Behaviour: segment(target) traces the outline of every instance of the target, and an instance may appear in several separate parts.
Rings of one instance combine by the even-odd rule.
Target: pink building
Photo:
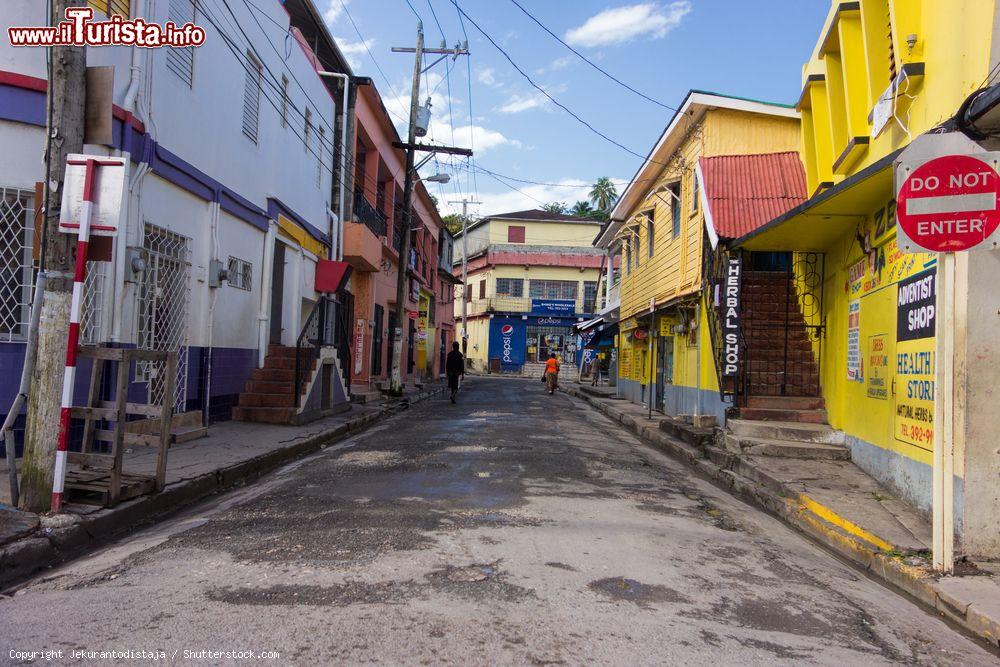
[[[352,394],[364,394],[386,381],[391,373],[394,331],[400,328],[403,338],[403,373],[406,382],[435,378],[443,373],[444,354],[455,338],[453,308],[455,278],[450,275],[453,241],[424,185],[417,181],[413,195],[412,234],[405,308],[407,316],[401,324],[395,321],[396,289],[403,230],[404,152],[392,144],[401,140],[371,79],[359,79],[355,97],[353,197],[345,231],[344,258],[354,268],[348,289],[354,298],[350,370]]]

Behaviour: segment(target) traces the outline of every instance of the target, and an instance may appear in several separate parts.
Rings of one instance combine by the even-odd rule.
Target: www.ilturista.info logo
[[[136,46],[146,48],[170,47],[181,48],[201,46],[206,41],[205,29],[190,22],[178,27],[173,21],[162,25],[148,22],[141,18],[127,19],[113,14],[107,21],[93,22],[94,10],[89,7],[70,7],[65,10],[66,19],[55,26],[41,27],[8,27],[8,34],[11,45],[17,47],[88,46]]]

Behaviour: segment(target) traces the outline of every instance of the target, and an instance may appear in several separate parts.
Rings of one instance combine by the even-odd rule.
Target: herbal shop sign
[[[897,237],[902,252],[949,252],[964,251],[982,247],[994,249],[1000,240],[1000,175],[997,171],[998,162],[996,153],[984,153],[975,155],[947,155],[916,164],[904,161],[898,164],[896,175],[897,191]]]

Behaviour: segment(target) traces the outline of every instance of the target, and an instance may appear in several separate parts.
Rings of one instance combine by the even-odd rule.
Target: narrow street
[[[454,406],[441,396],[248,486],[35,579],[0,603],[0,633],[15,650],[163,650],[172,663],[194,662],[199,650],[277,652],[282,663],[497,664],[994,664],[995,656],[905,599],[851,569],[777,521],[718,490],[572,398],[546,395],[537,381],[471,378]],[[217,655],[203,662],[237,663]]]

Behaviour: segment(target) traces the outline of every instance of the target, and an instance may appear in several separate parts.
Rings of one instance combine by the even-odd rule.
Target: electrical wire
[[[527,80],[529,84],[543,95],[550,101],[592,132],[607,142],[640,159],[664,166],[668,166],[667,163],[662,163],[632,150],[599,130],[568,107],[557,100],[547,91],[536,83],[511,57],[507,51],[501,46],[462,9],[456,0],[451,0],[460,13],[500,52],[512,67]]]
[[[516,7],[538,25],[543,30],[585,62],[609,79],[640,97],[648,101],[661,107],[672,111],[679,112],[679,109],[661,102],[643,93],[609,73],[566,42],[546,26],[538,19],[527,10],[516,0],[510,0]]]

